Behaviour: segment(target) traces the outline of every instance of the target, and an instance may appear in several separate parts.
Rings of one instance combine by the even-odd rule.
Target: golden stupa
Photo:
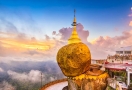
[[[73,30],[71,36],[68,40],[68,44],[74,43],[78,43],[81,42],[81,39],[80,39],[76,30],[77,23],[76,23],[75,10],[74,13],[74,18],[72,26],[73,26]]]
[[[72,26],[73,26],[73,30],[71,35],[69,39],[68,40],[68,45],[64,46],[58,51],[57,56],[57,60],[58,64],[60,67],[64,75],[69,77],[81,75],[81,74],[86,72],[88,70],[91,63],[91,56],[89,48],[88,49],[87,45],[83,44],[77,33],[76,27],[77,23],[76,25],[75,10],[74,12],[74,20]]]

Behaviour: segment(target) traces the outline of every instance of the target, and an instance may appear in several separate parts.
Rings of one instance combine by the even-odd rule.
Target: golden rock
[[[71,77],[80,75],[84,73],[88,70],[91,63],[91,56],[89,48],[84,44],[82,43],[75,43],[71,44],[64,46],[58,51],[57,56],[57,60],[58,64],[62,71],[65,76]]]

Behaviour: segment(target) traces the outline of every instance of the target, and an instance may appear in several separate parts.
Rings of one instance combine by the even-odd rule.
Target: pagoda
[[[71,24],[73,27],[72,33],[69,39],[68,40],[68,44],[81,42],[81,40],[78,35],[76,28],[77,24],[75,14],[76,11],[74,9],[74,19],[72,24]]]

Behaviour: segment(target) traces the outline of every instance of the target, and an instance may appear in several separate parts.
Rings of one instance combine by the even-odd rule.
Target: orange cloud
[[[26,37],[26,35],[22,33],[15,34],[11,33],[4,32],[0,32],[0,45],[5,48],[15,49],[20,50],[28,50],[26,49],[31,50],[37,50],[35,49],[40,50],[48,50],[49,48],[50,46],[50,48],[54,46],[54,41],[52,40],[48,40],[48,43],[45,39],[45,41],[39,41],[34,38],[36,37],[28,38],[30,37]]]
[[[4,38],[0,39],[0,43],[1,42],[3,47],[8,48],[12,48],[22,50],[27,49],[31,49],[35,50],[33,49],[44,50],[48,50],[49,49],[49,44],[50,44],[50,46],[54,46],[53,45],[49,43],[39,41],[40,42],[33,42],[29,40],[25,42],[18,41],[13,39],[6,38],[2,39]]]
[[[130,21],[129,26],[132,26],[132,21]]]
[[[0,59],[2,55],[2,57],[9,57],[10,60],[12,56],[13,58],[14,56],[13,60],[25,60],[25,58],[28,60],[44,60],[47,58],[52,57],[53,57],[53,54],[55,50],[54,51],[49,49],[52,49],[57,46],[54,45],[56,45],[56,41],[55,40],[51,40],[51,39],[47,41],[48,40],[38,40],[34,37],[29,37],[28,35],[28,37],[24,34],[12,34],[5,32],[0,32]],[[16,59],[17,57],[22,58],[20,59]],[[43,59],[44,57],[45,59]]]
[[[55,57],[58,50],[61,46],[65,45],[64,43],[60,41],[55,38],[53,40],[53,38],[48,36],[48,35],[45,36],[49,37],[41,40],[39,40],[34,37],[32,37],[24,33],[19,33],[21,32],[16,33],[2,32],[1,30],[0,35],[0,60],[10,60],[25,61],[30,60],[37,61],[35,60],[40,61],[45,60],[43,61],[50,60],[55,60]]]

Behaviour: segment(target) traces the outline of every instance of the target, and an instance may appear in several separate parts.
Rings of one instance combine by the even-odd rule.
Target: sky
[[[0,50],[1,48],[0,55],[0,60],[7,59],[18,60],[34,60],[36,57],[36,60],[45,60],[55,59],[56,54],[59,49],[66,44],[72,30],[72,26],[71,25],[73,21],[74,13],[74,9],[76,9],[76,17],[78,25],[77,30],[81,39],[90,49],[93,58],[98,58],[96,59],[105,58],[109,54],[115,53],[116,48],[131,46],[132,44],[132,32],[131,28],[132,24],[132,0],[0,0]]]

